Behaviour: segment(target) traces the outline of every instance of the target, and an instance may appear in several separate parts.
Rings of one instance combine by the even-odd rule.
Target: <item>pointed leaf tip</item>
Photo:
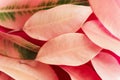
[[[38,46],[34,44],[33,44],[30,42],[19,36],[5,33],[4,32],[0,32],[0,54],[10,57],[18,58],[27,59],[34,59],[36,57],[37,53],[39,50],[40,46]]]
[[[28,19],[29,18],[36,12],[40,10],[44,10],[52,8],[59,5],[66,4],[77,4],[84,5],[88,5],[88,1],[86,0],[35,0],[37,1],[31,0],[9,0],[11,1],[5,0],[0,0],[0,25],[1,25],[6,28],[18,30],[20,30]]]
[[[116,57],[114,57],[107,52],[102,52],[104,51],[100,52],[93,60],[92,58],[92,62],[93,66],[98,74],[102,79],[103,80],[120,80],[120,75],[119,77],[120,71],[120,65],[118,61],[116,61],[118,60],[114,58]]]
[[[101,48],[92,43],[84,34],[74,33],[66,33],[68,34],[64,34],[57,37],[53,39],[52,39],[44,44],[41,48],[38,53],[37,57],[36,61],[37,60],[44,63],[59,65],[69,65],[76,66],[84,64],[90,60],[95,56],[98,54],[101,49]]]
[[[28,61],[24,60],[14,59],[6,57],[0,55],[0,71],[4,72],[16,80],[40,80],[38,79],[43,80],[58,80],[58,79],[55,73],[49,65],[41,63],[36,61],[30,60]],[[48,74],[49,73],[51,74]]]
[[[31,12],[30,14],[29,11],[31,11],[32,8],[38,5],[39,2],[40,4],[41,0],[38,0],[34,2],[35,1],[29,0],[19,0],[21,1],[17,0],[9,0],[11,1],[5,0],[0,0],[0,25],[1,25],[6,28],[19,30],[20,29],[21,29],[26,21],[33,13]]]
[[[44,11],[40,11],[33,15],[26,23],[23,29],[30,37],[41,40],[48,40],[61,34],[73,32],[75,32],[80,29],[80,28],[92,12],[90,8],[91,7],[82,6],[67,4],[69,5],[64,5],[58,6],[54,8]]]
[[[119,50],[120,45],[120,41],[115,38],[108,33],[103,29],[104,26],[98,21],[97,20],[93,20],[93,21],[86,22],[82,28],[82,29],[91,41],[95,43],[97,45],[105,49],[107,49],[111,51],[112,51],[119,56],[120,56],[120,48]]]
[[[120,39],[120,26],[119,28],[120,24],[120,21],[119,23],[120,17],[120,1],[118,0],[89,0],[91,6],[94,12],[100,21],[101,23],[102,21],[102,23],[106,29],[110,32],[115,36]]]

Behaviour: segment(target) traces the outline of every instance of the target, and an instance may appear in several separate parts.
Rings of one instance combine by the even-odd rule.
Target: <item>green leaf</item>
[[[5,33],[1,32],[0,33],[0,54],[10,57],[18,58],[25,59],[34,59],[36,57],[37,53],[40,48],[39,46],[33,44],[18,36]]]
[[[50,0],[46,1],[42,0],[44,1],[39,0],[35,2],[36,1],[33,1],[29,0],[27,3],[26,0],[23,4],[23,1],[12,1],[8,4],[3,6],[0,4],[0,24],[7,28],[14,29],[21,29],[28,18],[34,14],[36,12],[40,10],[44,10],[52,8],[56,6],[58,6],[64,4],[71,4],[84,5],[88,5],[88,1],[86,0]],[[0,1],[3,2],[7,0],[5,0],[4,1]]]

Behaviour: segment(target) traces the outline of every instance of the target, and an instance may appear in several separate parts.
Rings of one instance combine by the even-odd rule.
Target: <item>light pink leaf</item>
[[[116,60],[113,56],[106,52],[100,52],[100,54],[95,57],[92,61],[92,63],[99,76],[103,79],[101,80],[120,80],[120,74],[119,76],[120,72],[120,65],[118,61],[117,62],[117,58]]]
[[[81,65],[87,62],[92,59],[92,58],[98,54],[101,49],[101,48],[92,43],[84,34],[74,33],[67,33],[50,40],[50,41],[47,42],[43,45],[38,53],[37,58],[36,60],[46,63],[50,64],[61,65],[70,65],[74,66]]]
[[[43,2],[42,0],[35,0],[37,1],[31,0],[8,0],[10,1],[6,0],[0,0],[0,25],[2,25],[4,27],[11,29],[21,29],[26,21],[26,20],[35,12],[31,10],[36,9],[39,4]]]
[[[101,23],[102,21],[102,23],[106,29],[108,29],[112,34],[120,39],[120,26],[119,28],[120,24],[120,21],[119,23],[120,18],[119,14],[120,16],[120,1],[118,0],[89,0],[90,3],[94,12],[99,19]]]
[[[15,59],[9,58],[2,56],[0,56],[0,70],[5,73],[7,74],[16,80],[58,80],[57,77],[54,72],[51,68],[51,67],[45,64],[34,61],[26,61]]]
[[[94,70],[92,69],[93,68],[87,65],[83,65],[81,66],[74,67],[70,66],[59,66],[63,69],[70,75],[71,79],[72,80],[101,80]]]
[[[63,1],[59,0],[35,0],[37,1],[31,0],[8,0],[10,1],[6,0],[0,0],[0,25],[4,26],[4,27],[17,30],[21,29],[26,21],[30,17],[36,12],[40,10],[43,10],[51,8],[59,5],[66,4],[80,4],[84,5],[88,4],[88,1],[86,0],[62,0]]]
[[[54,8],[44,11],[40,11],[33,15],[26,23],[23,29],[30,37],[41,40],[48,40],[61,34],[65,33],[76,32],[82,25],[86,20],[88,17],[92,12],[90,8],[91,7],[83,6],[74,5],[68,4],[70,5],[66,5],[58,6]]]
[[[86,23],[85,24],[82,28],[85,33],[90,39],[91,40],[96,44],[101,47],[112,51],[118,55],[119,57],[120,55],[120,41],[115,38],[106,32],[105,31],[103,28],[103,26],[99,21],[95,20],[94,21],[90,21]]]
[[[35,58],[37,53],[40,48],[39,46],[33,44],[22,38],[18,36],[9,34],[2,32],[0,32],[0,54],[5,55],[11,57],[18,58],[27,59],[31,59]]]

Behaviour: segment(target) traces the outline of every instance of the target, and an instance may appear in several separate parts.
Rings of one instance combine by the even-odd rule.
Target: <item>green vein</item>
[[[16,44],[14,44],[14,46],[18,51],[20,53],[20,57],[24,59],[35,59],[35,58],[37,54],[37,52],[34,52],[25,48],[22,47]]]
[[[0,44],[4,44],[0,46],[2,47],[0,50],[1,53],[0,54],[7,56],[11,57],[9,56],[11,56],[11,52],[9,51],[13,50],[17,53],[13,53],[15,54],[19,54],[20,55],[19,58],[24,59],[35,59],[35,58],[37,54],[37,52],[31,50],[21,46],[15,43],[10,41],[10,40],[5,39],[1,39]],[[27,47],[28,47],[28,46],[27,45]],[[16,52],[16,51],[17,51],[18,52]]]
[[[40,47],[33,44],[20,37],[10,35],[6,33],[0,32],[0,54],[11,57],[16,57],[24,59],[34,59],[35,58]],[[12,52],[13,55],[11,55]]]
[[[25,15],[28,14],[32,14],[40,10],[44,10],[52,8],[59,5],[65,4],[69,4],[82,5],[89,5],[87,0],[58,0],[58,2],[54,3],[56,2],[52,2],[44,3],[44,2],[34,7],[30,7],[28,4],[19,6],[17,6],[14,4],[6,6],[7,7],[0,8],[0,20],[3,21],[10,20],[15,21],[16,20],[16,16],[14,15],[19,14],[19,16]]]

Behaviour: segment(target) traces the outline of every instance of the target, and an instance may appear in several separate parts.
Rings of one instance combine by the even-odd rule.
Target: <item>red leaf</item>
[[[2,72],[0,72],[0,80],[15,80],[6,74]]]
[[[69,76],[70,74],[71,80],[101,80],[94,70],[93,71],[92,67],[89,66],[85,64],[85,65],[73,67],[71,66],[61,66],[61,68],[63,68],[67,73],[68,71]]]

